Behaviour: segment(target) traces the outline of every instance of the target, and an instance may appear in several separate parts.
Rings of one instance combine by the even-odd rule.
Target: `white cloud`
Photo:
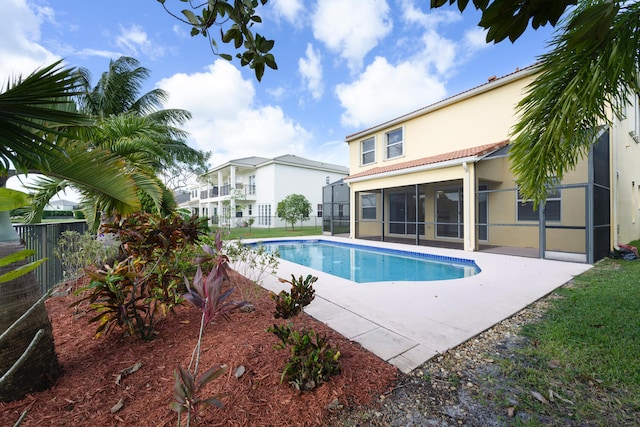
[[[342,125],[353,127],[366,127],[389,120],[442,99],[446,94],[444,83],[441,79],[429,73],[429,68],[425,63],[406,61],[401,63],[396,66],[389,64],[385,58],[377,57],[371,65],[360,75],[359,79],[350,84],[341,84],[336,87],[336,93],[345,111],[341,117]]]
[[[166,108],[182,108],[190,111],[194,117],[186,124],[185,129],[190,132],[190,139],[195,147],[213,152],[211,162],[214,166],[238,157],[256,156],[273,157],[284,154],[305,155],[305,146],[311,139],[311,134],[299,124],[287,116],[279,106],[254,106],[255,90],[252,80],[244,80],[239,70],[225,60],[217,60],[203,72],[190,74],[178,74],[160,81],[157,85],[170,93],[170,98]]]
[[[75,52],[75,55],[83,57],[96,57],[94,56],[111,59],[112,58],[116,58],[122,56],[122,54],[118,52],[105,50],[101,50],[86,48]]]
[[[283,18],[292,25],[296,27],[300,27],[302,23],[301,17],[304,6],[302,0],[272,0],[271,5],[275,11],[277,16]]]
[[[478,52],[478,51],[486,49],[492,45],[486,42],[487,30],[479,27],[475,27],[468,30],[464,33],[463,45],[467,56],[471,56]]]
[[[2,16],[2,24],[0,28],[0,52],[2,52],[2,59],[0,63],[0,86],[4,86],[8,78],[20,75],[26,76],[38,68],[52,63],[60,58],[45,48],[40,44],[40,27],[44,19],[53,19],[53,11],[49,8],[41,6],[33,7],[24,0],[3,0],[0,4],[0,16]]]
[[[351,71],[356,72],[362,68],[363,60],[367,53],[379,44],[381,40],[389,34],[393,26],[390,16],[390,10],[386,0],[378,0],[374,2],[367,0],[323,0],[318,2],[312,21],[314,37],[325,44],[327,48],[336,53],[346,61]]]
[[[454,41],[441,37],[436,31],[426,31],[422,37],[423,47],[421,52],[416,56],[424,63],[434,67],[438,73],[443,74],[447,73],[456,63],[458,46]]]
[[[456,40],[444,36],[441,27],[457,23],[462,19],[459,13],[448,11],[433,11],[425,12],[415,6],[415,0],[401,0],[402,19],[408,34],[401,42],[403,51],[407,52],[401,60],[394,64],[384,57],[377,57],[355,81],[336,86],[336,93],[344,110],[341,119],[342,125],[354,127],[364,127],[378,124],[438,101],[447,96],[446,85],[449,78],[478,52],[488,46],[484,41],[485,32],[475,27],[468,30]]]
[[[313,98],[313,99],[318,100],[322,97],[324,91],[323,78],[323,71],[321,63],[321,56],[313,47],[310,43],[307,45],[305,58],[300,58],[298,62],[298,69],[305,83]]]
[[[401,0],[400,4],[403,19],[409,23],[413,24],[417,24],[426,29],[432,29],[441,24],[448,24],[458,22],[462,20],[462,14],[456,11],[444,10],[430,10],[429,12],[425,12],[416,6],[414,0]]]
[[[120,26],[120,34],[116,39],[116,45],[125,50],[129,54],[136,56],[140,53],[142,53],[153,59],[154,59],[164,56],[164,48],[154,43],[148,38],[147,33],[139,26],[134,24],[127,28]]]

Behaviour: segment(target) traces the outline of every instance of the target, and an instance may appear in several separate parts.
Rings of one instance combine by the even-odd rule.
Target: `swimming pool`
[[[288,261],[359,283],[398,281],[430,281],[462,278],[472,276],[480,272],[480,268],[472,260],[390,249],[347,243],[341,243],[322,240],[278,240],[251,244],[264,246],[267,251],[272,252],[277,250],[281,258]]]

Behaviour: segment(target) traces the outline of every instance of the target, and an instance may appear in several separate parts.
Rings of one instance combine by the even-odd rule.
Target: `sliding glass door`
[[[389,203],[389,234],[411,235],[416,236],[416,225],[418,225],[418,233],[424,235],[425,198],[424,191],[420,189],[417,202],[416,197],[416,192],[415,187],[408,187],[405,191],[390,193],[388,197]]]
[[[436,237],[441,237],[461,239],[464,237],[464,230],[463,209],[464,196],[462,187],[450,187],[448,188],[442,188],[436,191]],[[478,239],[482,241],[487,241],[488,201],[487,192],[481,192],[487,190],[487,185],[479,185],[479,191],[477,209]]]

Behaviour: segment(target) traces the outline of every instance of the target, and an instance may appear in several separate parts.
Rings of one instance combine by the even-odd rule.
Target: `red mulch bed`
[[[187,367],[197,340],[201,313],[191,305],[181,306],[157,325],[158,337],[150,342],[143,342],[118,330],[106,337],[93,339],[95,324],[87,324],[92,314],[81,309],[76,313],[69,306],[77,297],[69,296],[50,298],[46,304],[52,321],[57,355],[62,366],[62,374],[52,389],[28,396],[20,401],[0,404],[0,426],[12,426],[24,411],[29,410],[21,426],[176,426],[177,414],[169,409],[173,397],[174,369],[179,365]],[[217,426],[321,426],[337,403],[344,406],[368,404],[375,397],[388,390],[399,376],[395,368],[306,314],[297,317],[295,326],[305,326],[327,335],[340,352],[342,373],[311,392],[301,393],[288,384],[280,382],[281,373],[288,357],[288,350],[276,350],[277,338],[265,330],[275,322],[272,313],[274,305],[268,293],[237,274],[232,274],[237,299],[243,295],[255,305],[256,311],[247,313],[233,312],[230,321],[220,319],[206,328],[203,338],[200,372],[223,363],[229,367],[228,373],[208,384],[202,395],[206,397],[219,393],[227,393],[222,399],[225,408],[206,407],[194,419],[196,425]],[[119,373],[139,362],[143,367],[116,383]],[[234,373],[239,366],[244,366],[246,372],[237,379]],[[113,413],[112,408],[121,401],[124,406]]]

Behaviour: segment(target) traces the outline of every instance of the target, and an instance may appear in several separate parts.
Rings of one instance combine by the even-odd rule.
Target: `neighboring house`
[[[78,203],[76,202],[61,199],[59,200],[52,200],[45,206],[45,210],[54,210],[71,211],[78,208]]]
[[[190,200],[179,205],[191,209],[192,213],[209,218],[210,225],[233,226],[247,226],[252,218],[254,227],[283,227],[286,225],[276,217],[277,204],[290,194],[303,194],[312,206],[311,218],[322,217],[322,187],[348,175],[348,169],[343,166],[315,161],[292,155],[284,155],[271,159],[260,157],[251,157],[233,160],[212,169],[198,178],[199,184],[190,188]],[[317,225],[321,225],[321,220],[317,220]]]
[[[582,161],[559,182],[549,196],[544,210],[543,228],[539,227],[541,215],[530,203],[520,198],[510,169],[509,150],[509,133],[516,121],[515,107],[536,75],[534,67],[520,70],[411,113],[347,137],[350,155],[350,175],[343,180],[350,186],[351,211],[350,237],[458,247],[468,251],[501,249],[507,253],[563,258],[591,262],[606,256],[617,243],[625,243],[640,237],[640,147],[637,136],[640,132],[640,114],[637,97],[629,101],[624,117],[611,117],[612,126],[603,128],[588,158]]]

